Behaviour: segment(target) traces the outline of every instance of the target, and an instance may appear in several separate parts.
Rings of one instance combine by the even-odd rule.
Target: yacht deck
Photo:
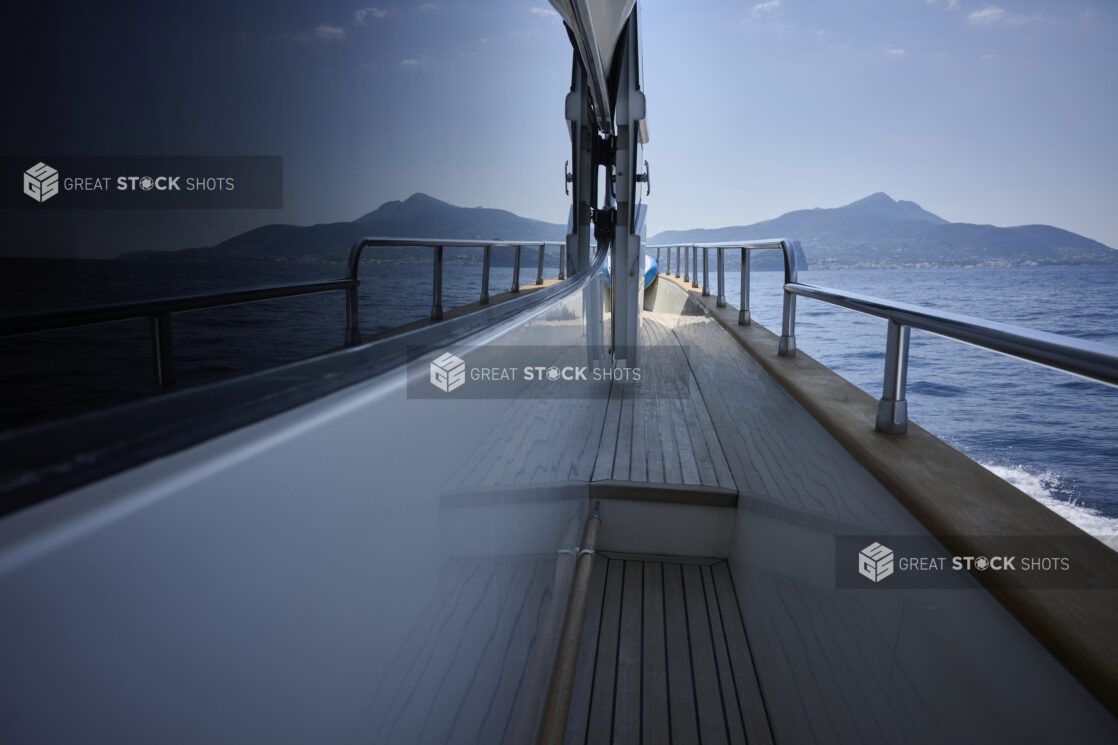
[[[642,315],[641,334],[643,347],[657,350],[641,361],[648,374],[639,382],[613,382],[592,481],[597,495],[606,496],[604,487],[625,485],[629,488],[664,486],[682,488],[691,493],[706,492],[736,496],[737,489],[685,351],[675,333],[655,314],[646,312]]]
[[[600,743],[767,743],[773,740],[726,560],[653,556],[600,552],[595,560],[565,743],[569,745]]]

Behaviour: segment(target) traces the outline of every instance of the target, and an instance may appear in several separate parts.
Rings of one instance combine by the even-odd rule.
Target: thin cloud
[[[906,55],[906,50],[902,48],[889,48],[884,51],[885,56],[893,56],[897,57]]]
[[[360,9],[355,12],[355,23],[358,25],[365,25],[367,19],[382,19],[388,15],[388,11],[377,7],[369,7]]]
[[[768,12],[772,11],[781,6],[781,0],[766,0],[768,1],[757,4],[753,6],[751,14],[753,18],[758,18]]]
[[[975,25],[990,25],[1000,22],[1005,16],[1005,9],[995,6],[987,6],[979,10],[973,11],[968,14],[968,22]]]
[[[284,38],[301,44],[305,44],[313,42],[332,42],[345,40],[346,34],[346,29],[326,23],[323,23],[308,31],[302,31],[294,33],[285,34]]]
[[[343,28],[324,23],[314,28],[314,33],[315,37],[324,41],[339,41],[344,39],[347,31]]]
[[[1004,24],[1018,26],[1040,20],[1040,16],[1027,16],[1008,12],[998,6],[986,6],[978,10],[973,11],[967,15],[968,22],[972,25],[987,26],[999,24]]]
[[[411,57],[409,58],[405,58],[401,60],[401,67],[407,69],[419,67],[423,65],[423,57]]]
[[[529,12],[537,17],[553,21],[560,21],[561,19],[560,15],[553,9],[540,7],[533,7],[528,10]]]
[[[442,3],[423,3],[416,8],[420,12],[429,14],[439,12],[444,7]]]

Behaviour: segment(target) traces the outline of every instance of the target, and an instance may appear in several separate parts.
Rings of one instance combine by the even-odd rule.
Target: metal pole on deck
[[[157,390],[175,385],[175,377],[171,317],[169,312],[161,312],[151,316],[151,327],[153,358],[154,380]]]
[[[708,248],[704,246],[702,250],[703,268],[702,296],[709,296],[709,284],[708,261]]]
[[[430,317],[433,320],[440,320],[443,318],[442,295],[443,265],[443,258],[444,248],[442,245],[434,247],[433,283],[432,288],[432,303]]]
[[[738,325],[751,325],[750,302],[750,260],[751,252],[745,248],[741,248],[740,292],[739,315]]]
[[[518,244],[515,248],[514,259],[514,267],[512,283],[510,291],[512,293],[519,293],[520,289],[519,280],[521,261],[521,246]]]
[[[875,426],[876,431],[892,434],[904,434],[907,430],[907,415],[906,384],[910,328],[889,319],[887,331],[887,342],[883,394],[879,402]]]
[[[726,307],[725,288],[725,250],[720,248],[717,251],[717,292],[716,307]]]
[[[483,257],[482,280],[480,303],[485,304],[489,303],[489,284],[491,261],[491,252],[492,246],[486,245],[483,249]]]

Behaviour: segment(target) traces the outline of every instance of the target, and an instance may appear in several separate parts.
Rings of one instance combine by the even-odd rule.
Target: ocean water
[[[915,330],[911,336],[908,394],[910,418],[1078,525],[1118,546],[1118,390]],[[1030,268],[806,271],[804,281],[1118,345],[1118,267],[1034,267]],[[153,395],[148,322],[140,320],[0,340],[0,429],[13,429]],[[0,315],[55,308],[342,276],[342,266],[253,262],[225,264],[0,260]],[[304,358],[341,345],[344,333],[344,294],[339,292],[181,314],[173,317],[176,370],[180,386],[194,386]],[[875,397],[881,396],[886,322],[802,297],[798,300],[797,343],[802,349]],[[425,317],[430,308],[431,265],[363,265],[361,329],[367,334]],[[751,299],[753,319],[772,329],[779,328],[781,312],[780,272],[753,272]],[[475,302],[480,291],[480,265],[447,264],[444,277],[444,308]],[[512,268],[494,266],[490,293],[505,291],[511,283]],[[526,254],[520,282],[524,287],[535,281],[535,254]],[[741,278],[728,274],[727,299],[736,305]],[[548,261],[545,277],[557,275],[555,260]]]
[[[909,418],[1076,524],[1118,549],[1118,389],[914,329],[911,334],[907,393]],[[957,269],[829,270],[801,272],[800,281],[961,313],[1118,346],[1118,267],[1055,266],[1045,267]],[[810,299],[797,298],[797,347],[875,397],[882,396],[886,321]],[[751,318],[771,329],[780,330],[782,272],[753,272],[751,279]],[[733,272],[726,280],[728,302],[737,306],[741,276]]]
[[[20,428],[154,395],[150,321],[139,319],[108,324],[0,339],[0,431]],[[345,265],[265,262],[226,262],[222,263],[24,260],[0,259],[0,316],[63,308],[278,284],[343,278]],[[173,315],[172,335],[178,387],[195,386],[307,358],[343,345],[345,329],[345,293],[331,292]],[[431,264],[363,264],[359,291],[361,331],[366,335],[429,316],[431,305]],[[449,263],[444,266],[443,306],[446,310],[479,300],[481,285],[481,266]],[[491,267],[490,295],[507,291],[512,285],[512,266]],[[525,252],[519,277],[522,288],[536,282],[535,252]],[[548,261],[544,277],[554,278],[558,271],[557,259]]]

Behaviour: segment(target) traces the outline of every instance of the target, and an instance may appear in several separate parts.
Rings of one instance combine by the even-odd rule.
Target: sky
[[[544,0],[450,0],[416,3],[374,0],[149,2],[21,4],[1,33],[7,108],[22,114],[0,118],[5,155],[281,155],[285,161],[283,210],[170,211],[39,211],[29,208],[0,212],[0,254],[111,257],[127,250],[208,245],[261,224],[349,221],[387,202],[421,191],[458,205],[497,207],[549,222],[567,221],[561,169],[570,152],[562,105],[570,83],[571,47],[561,22]],[[1118,246],[1118,7],[1103,2],[1006,0],[769,0],[762,2],[641,2],[644,79],[651,139],[643,155],[652,166],[649,231],[748,224],[796,209],[839,206],[879,191],[920,204],[947,219],[1001,225],[1049,223]]]

